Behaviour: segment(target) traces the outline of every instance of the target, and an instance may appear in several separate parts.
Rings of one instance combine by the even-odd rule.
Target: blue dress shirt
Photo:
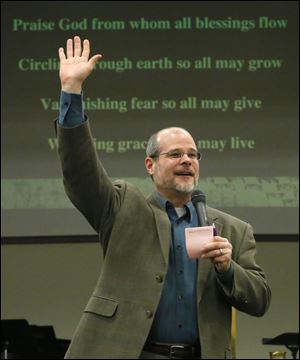
[[[198,261],[195,259],[190,259],[187,254],[185,242],[185,228],[199,226],[198,221],[197,214],[192,202],[188,202],[185,206],[185,215],[178,216],[176,210],[168,200],[157,194],[157,199],[167,213],[171,223],[172,239],[170,246],[169,261],[169,265],[161,298],[148,339],[150,341],[173,343],[180,343],[195,344],[198,338],[197,309],[197,275]]]

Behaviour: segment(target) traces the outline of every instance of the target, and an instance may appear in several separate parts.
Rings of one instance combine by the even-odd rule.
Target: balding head
[[[168,143],[172,143],[175,138],[178,142],[178,139],[183,139],[181,140],[187,139],[192,140],[196,148],[195,142],[194,141],[191,135],[188,131],[183,128],[177,127],[170,127],[158,131],[158,132],[153,134],[149,139],[146,151],[146,155],[149,156],[157,156],[162,150],[164,146]]]

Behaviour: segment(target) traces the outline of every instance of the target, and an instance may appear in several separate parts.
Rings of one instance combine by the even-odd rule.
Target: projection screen
[[[67,39],[76,35],[90,40],[92,54],[101,53],[103,58],[84,85],[83,93],[85,112],[89,118],[96,149],[107,172],[112,179],[122,178],[137,185],[146,196],[153,190],[153,185],[144,168],[145,148],[150,135],[164,127],[181,126],[191,132],[203,157],[200,163],[200,175],[199,188],[206,194],[207,204],[238,217],[252,224],[256,234],[298,234],[298,200],[299,196],[298,173],[298,42],[298,2],[288,1],[249,2],[237,1],[158,2],[152,1],[79,1],[75,2],[35,1],[1,2],[2,11],[1,58],[2,115],[1,128],[2,159],[1,186],[2,236],[90,235],[96,233],[68,199],[64,191],[53,122],[58,115],[60,91],[58,48],[65,45]]]

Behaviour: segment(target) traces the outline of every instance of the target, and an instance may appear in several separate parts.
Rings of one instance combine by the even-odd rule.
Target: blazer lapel
[[[155,198],[153,194],[148,198],[148,201],[153,212],[155,219],[156,227],[161,247],[164,259],[166,264],[168,264],[169,253],[170,249],[171,235],[171,228],[170,221],[166,212],[158,203]]]

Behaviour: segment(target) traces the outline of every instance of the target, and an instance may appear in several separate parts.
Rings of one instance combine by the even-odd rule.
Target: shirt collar
[[[172,208],[175,213],[175,211],[174,207],[171,202],[156,191],[154,194],[154,196],[157,201],[162,208],[169,214],[170,208]],[[191,222],[194,220],[194,216],[196,216],[196,211],[194,206],[192,202],[190,201],[183,205],[186,207],[187,211],[186,217],[187,215],[188,217],[188,221]]]

